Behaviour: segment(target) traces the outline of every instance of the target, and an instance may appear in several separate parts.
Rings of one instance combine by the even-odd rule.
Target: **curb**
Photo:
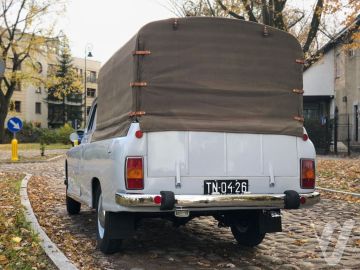
[[[34,232],[37,233],[40,239],[40,243],[46,254],[59,270],[77,270],[78,268],[59,250],[55,243],[53,243],[40,226],[33,211],[31,204],[29,200],[27,190],[27,186],[28,182],[32,176],[31,174],[26,174],[21,183],[20,191],[21,203],[25,208],[24,214],[26,219],[30,224]]]
[[[319,187],[314,188],[316,189],[328,192],[338,193],[342,194],[349,195],[356,197],[359,197],[360,199],[360,194],[358,193],[348,192],[346,191],[336,190],[325,188]]]
[[[37,160],[21,161],[0,161],[0,165],[3,164],[21,164],[38,163],[42,163],[51,162],[55,160],[59,159],[65,155],[63,154],[44,160]]]

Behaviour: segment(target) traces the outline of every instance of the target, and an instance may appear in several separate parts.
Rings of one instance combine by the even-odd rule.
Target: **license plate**
[[[204,194],[207,195],[213,195],[218,194],[216,195],[231,194],[241,194],[247,192],[249,187],[248,180],[205,180],[204,183]]]

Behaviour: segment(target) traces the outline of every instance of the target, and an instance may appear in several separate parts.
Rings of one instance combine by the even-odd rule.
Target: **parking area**
[[[194,219],[185,226],[177,228],[167,221],[154,219],[146,220],[141,223],[137,234],[131,239],[124,241],[122,252],[109,256],[105,256],[96,249],[95,212],[85,207],[78,216],[69,217],[66,212],[64,199],[65,193],[63,182],[64,176],[63,169],[64,159],[52,162],[25,164],[0,164],[0,170],[6,171],[27,172],[34,175],[29,184],[29,194],[32,205],[40,223],[50,237],[68,257],[81,269],[163,269],[219,269],[227,268],[238,269],[360,269],[360,204],[346,201],[330,199],[322,199],[321,203],[310,209],[283,211],[283,232],[274,234],[268,234],[262,244],[255,248],[244,248],[237,245],[229,229],[225,228],[218,228],[217,223],[213,218],[207,217]],[[327,263],[333,254],[334,249],[339,250],[338,238],[340,233],[346,231],[344,224],[353,225],[347,228],[350,232],[340,261],[332,266]],[[337,222],[338,226],[334,231],[328,245],[324,246],[325,256],[319,244],[318,238],[325,239],[322,237],[324,228]]]

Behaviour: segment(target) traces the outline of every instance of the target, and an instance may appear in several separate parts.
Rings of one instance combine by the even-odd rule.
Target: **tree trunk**
[[[9,108],[8,102],[5,101],[7,100],[4,100],[0,102],[0,143],[4,143],[5,141],[5,121]]]
[[[63,109],[62,107],[63,113],[63,124],[64,126],[67,121],[66,116],[67,111],[66,113],[66,107],[65,96],[63,96],[63,105],[62,103]]]

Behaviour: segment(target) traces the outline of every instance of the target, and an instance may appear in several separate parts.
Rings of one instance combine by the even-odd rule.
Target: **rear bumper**
[[[175,195],[175,205],[174,209],[182,209],[180,208],[202,210],[215,208],[234,209],[285,209],[285,194],[246,194],[244,195]],[[115,196],[117,204],[121,206],[130,208],[135,207],[160,207],[160,205],[155,203],[154,200],[158,195],[128,194],[118,193]],[[311,193],[307,193],[299,194],[302,199],[301,201],[300,208],[312,206],[320,201],[320,194],[316,191]]]

